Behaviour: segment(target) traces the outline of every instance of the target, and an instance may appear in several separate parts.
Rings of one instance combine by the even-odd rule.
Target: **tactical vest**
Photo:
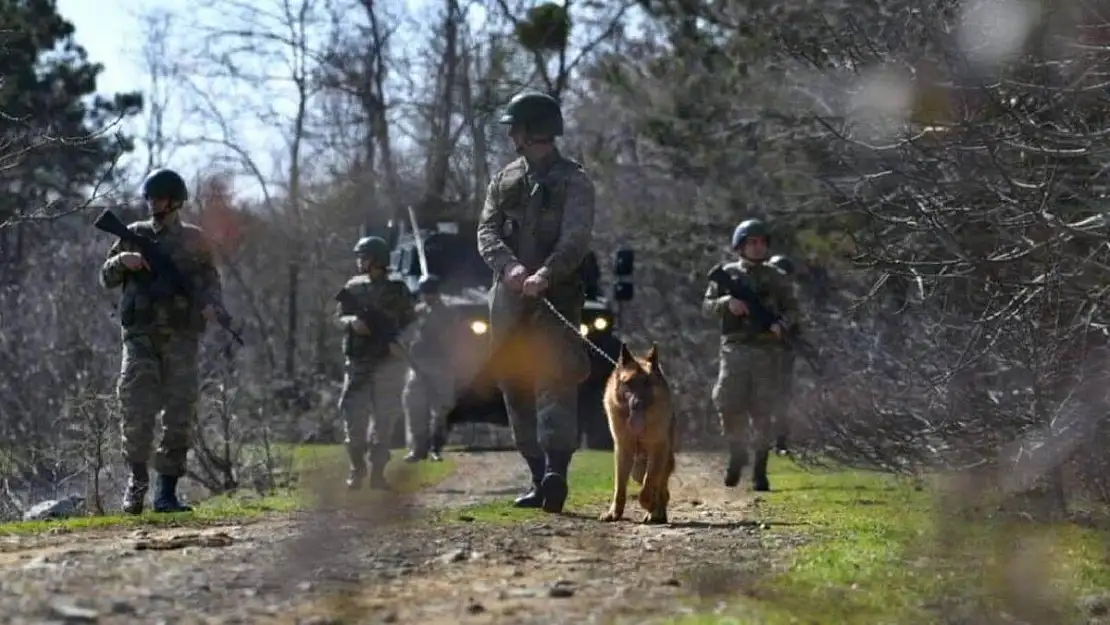
[[[152,276],[149,271],[132,272],[122,286],[119,306],[121,327],[128,330],[165,329],[177,331],[203,331],[205,323],[200,313],[199,302],[191,301],[182,294],[175,292],[167,276]],[[178,224],[159,232],[155,230],[151,219],[134,224],[131,228],[135,233],[154,239],[170,257],[180,273],[191,282],[191,288],[196,292],[199,286],[195,278],[203,269],[189,248],[194,243],[188,239],[189,233],[184,224]]]
[[[749,272],[742,269],[739,263],[730,263],[723,268],[736,280],[744,283],[757,295],[763,305],[774,313],[779,313],[780,303],[773,297],[772,282],[777,276],[775,270],[765,266],[753,266]],[[750,315],[741,317],[729,313],[722,316],[720,327],[721,335],[744,342],[758,342],[772,339],[770,332],[762,328],[756,327],[755,322]]]

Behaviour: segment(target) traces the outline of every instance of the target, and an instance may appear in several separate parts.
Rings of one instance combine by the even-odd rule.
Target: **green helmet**
[[[169,198],[173,203],[183,203],[188,200],[188,193],[187,186],[183,178],[173,170],[161,168],[150,172],[143,182],[141,188],[143,198],[148,200]]]
[[[562,136],[564,129],[564,122],[560,105],[556,99],[546,94],[538,92],[526,92],[515,95],[508,104],[504,113],[499,119],[499,123],[506,125],[520,124],[528,134],[543,136]]]
[[[388,244],[384,239],[374,236],[360,238],[352,250],[361,258],[366,258],[380,266],[387,266],[389,262],[390,250]]]
[[[768,264],[777,269],[784,274],[789,276],[794,274],[796,270],[796,266],[792,260],[786,256],[782,255],[774,255],[768,260]]]
[[[766,224],[762,220],[756,219],[749,219],[740,223],[734,230],[731,241],[732,249],[737,249],[743,246],[748,237],[764,237],[770,244],[770,231]]]

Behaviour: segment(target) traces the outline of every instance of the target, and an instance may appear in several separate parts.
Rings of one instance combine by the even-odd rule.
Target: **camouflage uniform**
[[[420,369],[410,367],[402,396],[406,422],[406,439],[411,453],[407,459],[418,460],[426,456],[430,446],[433,454],[437,459],[443,445],[445,419],[455,402],[453,357],[459,343],[456,336],[462,322],[455,310],[438,301],[436,304],[420,303],[416,309],[418,327],[409,349],[410,356]]]
[[[350,474],[348,485],[352,488],[359,488],[366,473],[366,457],[369,452],[371,488],[385,488],[384,469],[390,458],[389,443],[393,430],[403,418],[401,395],[408,367],[406,361],[396,353],[397,349],[373,335],[381,329],[371,327],[369,336],[356,334],[350,325],[357,319],[356,313],[364,307],[375,307],[400,328],[407,326],[414,318],[413,304],[407,287],[401,282],[382,277],[374,280],[367,273],[352,276],[343,288],[351,294],[358,303],[357,308],[345,308],[342,303],[336,304],[335,323],[344,333],[345,377],[338,405],[345,426],[345,443],[350,463]]]
[[[595,187],[580,165],[553,150],[546,162],[533,163],[521,156],[496,174],[489,185],[478,228],[478,250],[495,275],[490,304],[490,339],[495,349],[495,373],[505,401],[516,446],[529,466],[533,489],[514,503],[522,507],[541,507],[550,512],[561,512],[566,495],[566,477],[570,461],[578,445],[578,384],[589,375],[590,361],[577,333],[586,294],[579,270],[593,238]],[[528,94],[515,98],[502,122],[541,124],[548,136],[562,134],[562,115],[546,96]],[[524,265],[528,273],[545,272],[549,285],[543,296],[574,326],[570,329],[553,315],[541,298],[530,298],[512,291],[502,280],[505,270],[517,263]],[[514,108],[515,104],[530,102],[549,107],[541,118]]]
[[[729,311],[730,296],[721,293],[716,283],[711,283],[705,293],[703,307],[706,312],[720,319],[721,334],[719,376],[711,394],[719,414],[722,432],[730,448],[729,468],[726,474],[726,485],[733,486],[738,482],[740,470],[746,465],[752,447],[755,455],[753,482],[758,490],[767,490],[766,466],[773,435],[772,423],[782,414],[788,389],[784,373],[788,356],[783,343],[767,330],[752,336],[749,317],[737,317]],[[760,297],[761,301],[781,318],[788,332],[797,319],[798,307],[793,285],[775,269],[765,264],[742,259],[723,267],[733,278],[745,281]]]
[[[178,294],[171,294],[159,280],[151,280],[148,270],[131,271],[120,261],[119,253],[139,251],[127,242],[119,241],[112,245],[100,272],[100,284],[109,289],[122,287],[119,308],[123,345],[121,369],[117,390],[121,422],[123,455],[131,470],[131,478],[123,509],[131,514],[141,512],[148,482],[147,467],[154,445],[156,423],[161,412],[162,434],[152,462],[159,477],[159,492],[155,498],[155,511],[184,511],[189,509],[177,502],[175,491],[177,479],[186,473],[187,453],[192,446],[199,390],[197,362],[200,338],[207,325],[201,313],[204,302],[221,302],[221,283],[210,246],[202,230],[175,217],[163,224],[151,218],[128,225],[130,231],[155,239],[192,286],[197,297],[192,301]]]

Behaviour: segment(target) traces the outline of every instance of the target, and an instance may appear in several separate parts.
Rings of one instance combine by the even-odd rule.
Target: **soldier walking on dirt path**
[[[732,278],[748,285],[764,305],[776,315],[777,321],[768,328],[756,328],[745,301],[721,292],[717,283],[711,281],[704,296],[703,309],[720,320],[721,335],[719,374],[712,396],[719,413],[722,431],[729,447],[729,460],[724,479],[725,486],[736,487],[754,449],[752,484],[755,491],[770,491],[767,466],[773,434],[772,424],[782,412],[786,395],[784,359],[789,357],[782,339],[791,331],[798,317],[798,304],[792,282],[765,262],[770,242],[770,233],[765,223],[755,218],[740,223],[734,230],[731,242],[740,259],[723,266]]]
[[[404,282],[389,279],[387,272],[390,250],[385,240],[378,237],[363,237],[354,247],[359,273],[349,279],[343,288],[356,305],[336,304],[335,323],[344,333],[345,377],[338,405],[345,426],[345,443],[350,465],[347,487],[359,490],[367,473],[367,453],[369,457],[370,488],[379,490],[388,488],[383,472],[390,458],[389,443],[393,430],[403,418],[401,395],[408,367],[396,344],[396,335],[414,319],[413,303]],[[372,323],[366,322],[368,318],[378,319]]]
[[[123,456],[131,472],[121,505],[126,514],[142,514],[150,479],[148,467],[154,444],[156,423],[161,412],[162,436],[152,461],[157,475],[153,506],[155,512],[186,512],[192,510],[177,499],[178,479],[186,473],[187,455],[193,441],[199,391],[198,370],[199,342],[208,322],[215,322],[222,295],[221,283],[210,243],[200,228],[182,221],[180,211],[189,197],[186,183],[178,173],[165,168],[152,171],[143,182],[142,193],[151,217],[128,225],[130,231],[154,240],[199,295],[189,299],[169,285],[167,276],[153,276],[148,262],[133,244],[119,239],[109,251],[100,272],[100,282],[106,289],[121,288],[119,308],[123,348],[120,377],[117,386],[122,434]]]
[[[406,422],[406,437],[409,453],[404,459],[408,462],[416,462],[430,457],[434,461],[442,461],[442,449],[445,442],[445,421],[448,411],[454,406],[456,397],[454,379],[456,352],[461,342],[456,335],[462,323],[456,311],[443,303],[439,293],[439,279],[433,275],[426,275],[420,281],[417,289],[422,302],[416,308],[417,323],[416,334],[409,347],[410,356],[420,369],[409,367],[402,398]]]
[[[515,442],[531,473],[531,489],[513,502],[515,507],[540,508],[551,513],[562,512],[568,492],[567,477],[571,458],[578,445],[577,421],[578,385],[589,376],[590,362],[577,332],[585,297],[579,268],[591,245],[595,206],[595,187],[580,164],[564,157],[555,146],[555,137],[563,135],[564,123],[559,102],[547,95],[530,91],[513,97],[499,123],[510,126],[509,134],[520,156],[496,174],[489,185],[478,228],[478,250],[495,275],[490,304],[490,339],[495,348],[495,375],[504,397]],[[543,298],[574,326],[569,328],[552,314]]]

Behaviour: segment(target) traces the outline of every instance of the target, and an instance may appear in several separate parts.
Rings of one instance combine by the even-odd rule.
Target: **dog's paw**
[[[614,522],[620,519],[623,515],[623,513],[614,509],[610,509],[598,517],[600,521],[607,522]]]

